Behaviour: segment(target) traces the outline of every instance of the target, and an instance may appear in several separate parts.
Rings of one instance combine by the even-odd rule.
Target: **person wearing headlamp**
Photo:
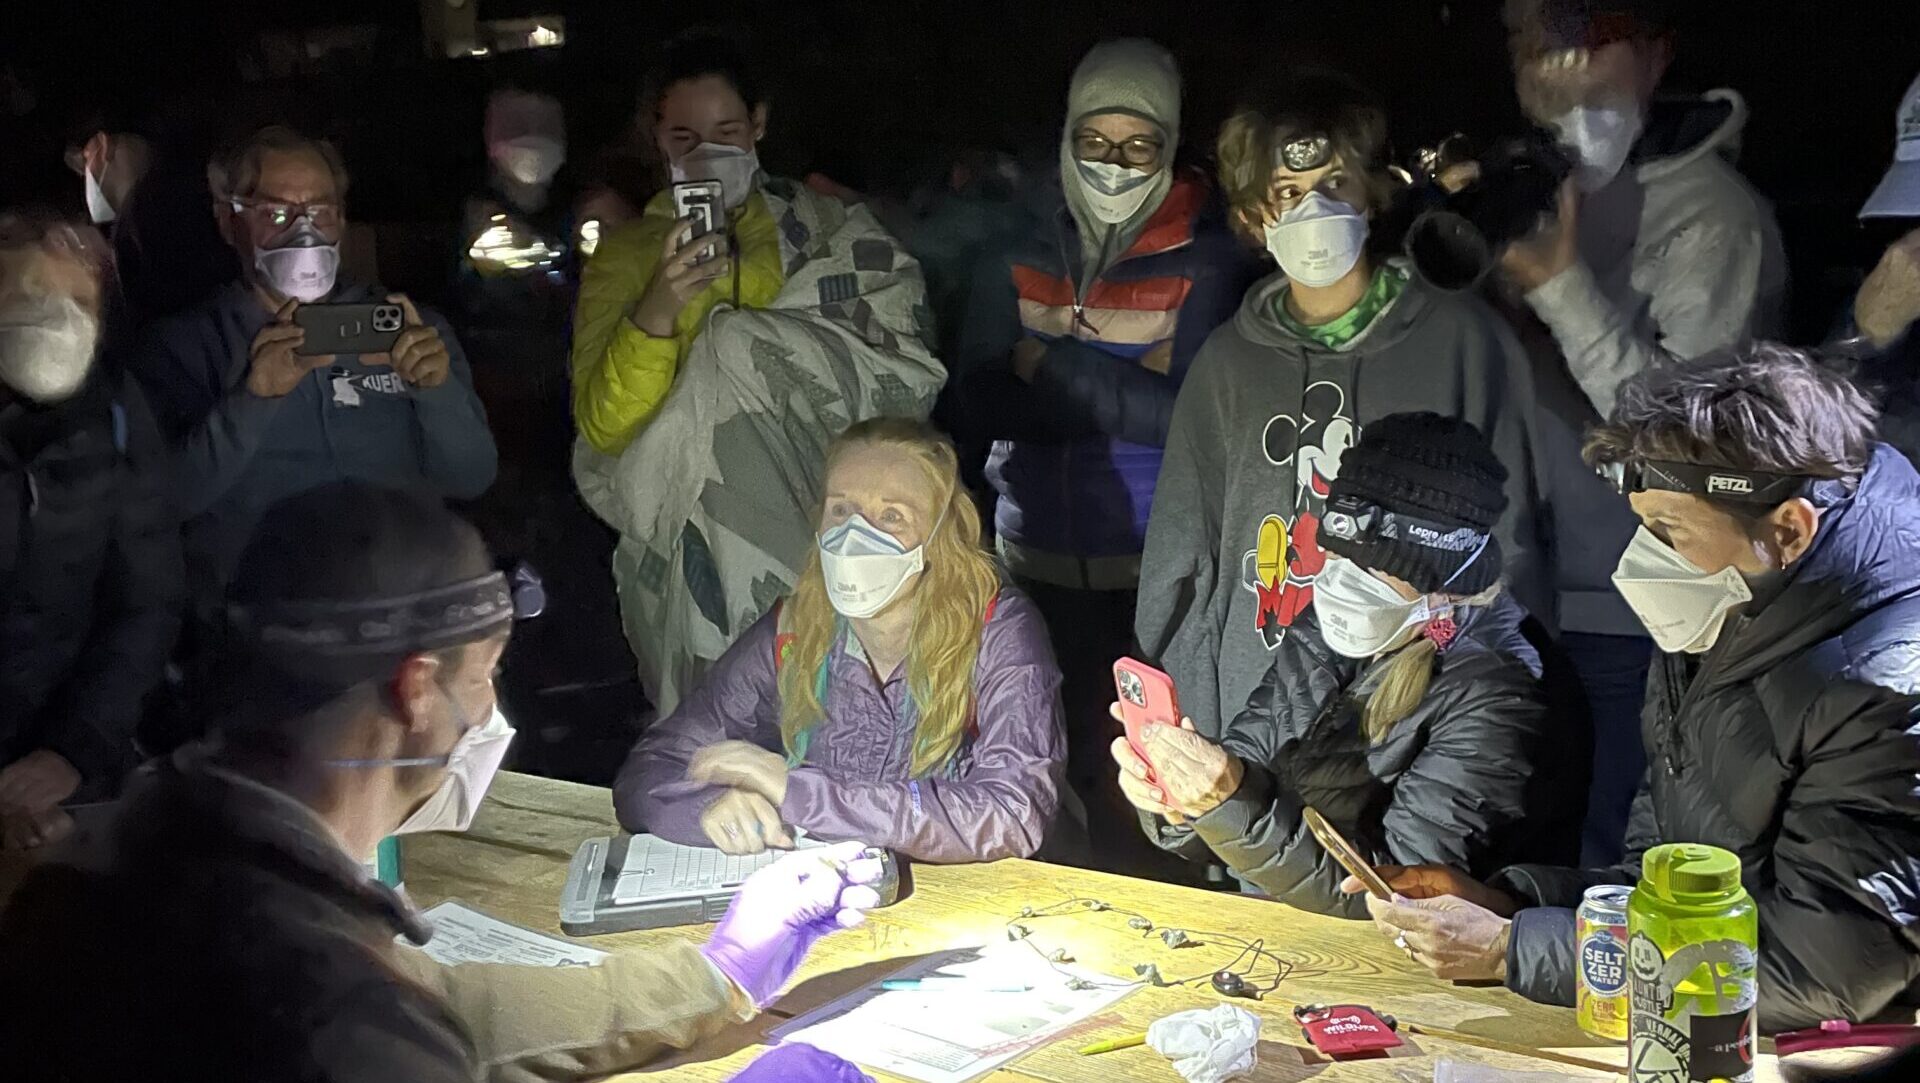
[[[1303,909],[1349,917],[1367,916],[1361,901],[1338,890],[1344,873],[1304,824],[1303,808],[1314,807],[1371,862],[1431,861],[1491,871],[1514,861],[1575,853],[1585,744],[1564,719],[1549,717],[1538,654],[1520,632],[1526,612],[1502,586],[1502,548],[1491,531],[1505,505],[1505,471],[1474,426],[1429,412],[1381,417],[1345,455],[1319,535],[1329,557],[1316,582],[1315,607],[1281,644],[1263,681],[1217,741],[1201,735],[1192,722],[1147,727],[1145,761],[1120,737],[1110,746],[1122,786],[1157,844],[1197,860],[1218,859],[1261,893]]]
[[[1222,127],[1218,141],[1220,175],[1238,229],[1272,255],[1278,272],[1251,287],[1235,316],[1207,338],[1175,404],[1142,557],[1135,631],[1144,656],[1176,679],[1182,704],[1204,729],[1229,721],[1263,678],[1293,624],[1310,609],[1325,556],[1319,539],[1329,484],[1340,475],[1342,455],[1368,424],[1393,413],[1432,411],[1476,425],[1506,470],[1506,509],[1497,526],[1508,587],[1530,613],[1552,628],[1555,602],[1548,572],[1555,562],[1540,479],[1534,379],[1521,346],[1503,322],[1475,296],[1439,292],[1383,252],[1375,223],[1390,210],[1394,184],[1386,167],[1387,119],[1368,92],[1343,75],[1308,70],[1257,90]]]
[[[121,807],[74,851],[29,873],[0,917],[0,1041],[13,1080],[129,1077],[154,1064],[191,1065],[195,1080],[456,1081],[597,1078],[691,1043],[769,1004],[819,937],[860,922],[882,868],[859,844],[795,855],[751,877],[709,939],[614,955],[591,969],[468,963],[444,967],[417,949],[432,933],[405,898],[369,877],[363,865],[387,835],[468,828],[515,734],[500,712],[492,682],[512,626],[544,605],[536,578],[496,571],[478,533],[432,498],[350,481],[312,489],[271,509],[242,559],[227,601],[221,682],[206,697],[212,735],[142,769]]]
[[[1811,357],[1783,346],[1762,345],[1649,371],[1623,384],[1610,422],[1590,435],[1587,454],[1614,477],[1643,523],[1613,579],[1658,645],[1642,728],[1649,767],[1627,831],[1624,863],[1612,868],[1509,867],[1484,885],[1458,869],[1435,865],[1382,871],[1405,901],[1367,903],[1384,932],[1403,939],[1414,958],[1450,979],[1500,979],[1532,999],[1571,1005],[1574,997],[1574,908],[1589,885],[1635,883],[1644,852],[1664,842],[1704,843],[1735,852],[1760,913],[1759,1023],[1768,1032],[1869,1017],[1920,988],[1920,954],[1907,901],[1920,895],[1919,735],[1913,728],[1914,693],[1920,693],[1920,477],[1898,451],[1874,440],[1875,410],[1861,390]]]

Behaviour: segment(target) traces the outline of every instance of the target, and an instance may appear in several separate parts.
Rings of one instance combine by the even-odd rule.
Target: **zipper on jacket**
[[[1662,742],[1664,765],[1670,778],[1679,779],[1680,763],[1686,752],[1684,731],[1680,722],[1728,651],[1728,645],[1740,636],[1752,619],[1744,614],[1735,618],[1731,635],[1722,634],[1711,649],[1681,698],[1672,715],[1663,725]]]

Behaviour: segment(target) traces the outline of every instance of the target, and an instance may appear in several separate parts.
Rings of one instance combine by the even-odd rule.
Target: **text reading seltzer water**
[[[1628,948],[1627,910],[1632,888],[1619,885],[1603,885],[1588,889],[1577,913],[1576,952],[1578,962],[1577,1021],[1585,1032],[1611,1041],[1626,1042],[1629,1033]]]

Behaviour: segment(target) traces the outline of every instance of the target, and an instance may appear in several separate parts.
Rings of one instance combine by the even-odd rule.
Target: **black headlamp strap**
[[[242,637],[270,650],[291,650],[333,656],[378,655],[434,650],[472,641],[517,619],[516,588],[504,573],[496,572],[462,582],[403,596],[347,602],[284,602],[253,606],[228,606],[229,625]]]
[[[1838,480],[1807,475],[1784,474],[1666,460],[1643,460],[1602,467],[1602,472],[1622,494],[1652,491],[1667,491],[1699,496],[1705,499],[1755,505],[1770,508],[1797,497],[1805,497],[1824,506],[1845,492]]]

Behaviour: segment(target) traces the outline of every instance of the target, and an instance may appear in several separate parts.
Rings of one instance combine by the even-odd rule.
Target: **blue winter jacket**
[[[310,372],[289,394],[274,399],[255,396],[246,386],[251,343],[272,318],[251,290],[236,281],[188,311],[156,323],[131,362],[131,371],[143,384],[175,453],[175,489],[183,520],[189,582],[198,601],[217,600],[258,518],[277,501],[330,481],[356,479],[462,499],[476,497],[491,485],[497,468],[497,451],[465,357],[449,325],[436,313],[422,310],[422,319],[438,328],[451,356],[449,379],[433,389],[409,385],[389,366],[363,364],[359,355],[342,355]],[[373,286],[339,286],[328,301],[355,304],[385,299],[385,292]]]

